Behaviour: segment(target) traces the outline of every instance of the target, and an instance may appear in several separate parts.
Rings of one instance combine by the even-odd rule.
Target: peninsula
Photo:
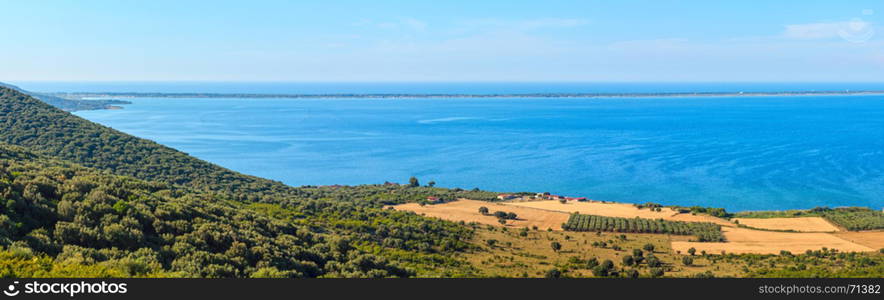
[[[874,90],[865,90],[857,91],[845,90],[843,91],[794,91],[750,92],[684,92],[662,93],[515,93],[483,94],[479,93],[447,94],[442,93],[432,94],[402,93],[339,93],[317,94],[285,94],[263,93],[166,93],[122,92],[67,92],[49,93],[49,95],[71,100],[99,99],[108,98],[289,98],[296,99],[307,98],[311,99],[320,98],[359,98],[382,99],[427,98],[630,98],[653,97],[736,97],[781,96],[835,96],[858,95],[884,95],[884,91]]]

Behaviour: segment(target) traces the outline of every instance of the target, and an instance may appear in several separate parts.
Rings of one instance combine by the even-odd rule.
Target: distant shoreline
[[[746,97],[779,96],[833,96],[856,95],[884,95],[884,91],[791,91],[787,92],[688,92],[666,93],[524,93],[502,94],[426,94],[396,93],[371,93],[359,94],[355,93],[325,94],[273,94],[251,93],[155,93],[121,92],[106,93],[100,92],[80,92],[70,93],[66,92],[46,93],[51,95],[68,99],[84,100],[90,99],[125,98],[274,98],[307,99],[363,98],[373,99],[394,99],[427,98],[439,99],[452,98],[650,98],[673,97]]]

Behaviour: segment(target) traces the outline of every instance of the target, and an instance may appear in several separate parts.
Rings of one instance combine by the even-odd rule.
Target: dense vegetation
[[[647,202],[643,204],[634,204],[632,205],[639,209],[644,209],[646,208],[655,211],[660,212],[663,207],[668,207],[680,213],[706,214],[717,217],[726,219],[731,217],[734,215],[732,213],[728,213],[724,208],[717,208],[696,206],[686,207],[673,205],[671,206],[664,206],[664,205],[652,202]]]
[[[470,235],[470,229],[440,220],[425,219],[412,214],[380,210],[370,211],[314,200],[305,200],[305,207],[315,206],[317,210],[293,210],[266,204],[243,205],[222,194],[188,190],[164,184],[117,176],[91,169],[43,158],[19,148],[0,145],[0,243],[18,257],[54,258],[57,264],[96,266],[131,276],[238,277],[257,276],[288,277],[369,277],[412,276],[414,272],[362,249],[377,247],[411,252],[414,256],[466,249],[467,245],[462,240]]]
[[[723,208],[718,208],[695,206],[687,207],[675,206],[671,206],[671,208],[681,213],[706,214],[717,217],[726,219],[730,218],[734,215],[728,212]]]
[[[797,217],[822,217],[835,224],[852,231],[884,229],[884,212],[862,207],[841,207],[837,208],[819,207],[808,210],[765,211],[753,211],[736,213],[734,217],[747,218],[774,218]]]
[[[654,220],[639,218],[625,218],[609,217],[580,214],[570,214],[569,220],[562,226],[564,230],[575,231],[597,231],[635,233],[656,233],[680,235],[692,235],[696,236],[698,241],[703,242],[715,242],[724,241],[724,237],[721,232],[720,226],[712,223],[701,223],[691,222],[669,221],[660,219]]]

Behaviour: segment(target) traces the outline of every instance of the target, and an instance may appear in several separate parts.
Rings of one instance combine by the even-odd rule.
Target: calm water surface
[[[508,191],[542,191],[613,201],[725,207],[730,210],[784,209],[850,205],[884,207],[884,96],[809,96],[797,97],[550,99],[411,99],[389,100],[344,99],[136,99],[123,110],[83,111],[75,114],[93,121],[158,142],[237,171],[279,180],[292,185],[364,184],[388,181],[405,182],[412,175],[424,181],[435,180],[439,186]]]

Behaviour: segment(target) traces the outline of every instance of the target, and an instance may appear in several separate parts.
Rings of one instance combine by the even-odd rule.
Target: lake
[[[76,115],[140,137],[150,139],[239,172],[278,180],[291,185],[372,184],[386,181],[405,182],[413,175],[423,182],[436,181],[438,186],[510,192],[523,191],[544,192],[609,201],[723,207],[731,211],[810,208],[817,206],[867,206],[879,210],[884,204],[884,96],[762,96],[742,97],[543,99],[510,98],[456,99],[202,99],[136,98],[122,110],[80,111]]]

